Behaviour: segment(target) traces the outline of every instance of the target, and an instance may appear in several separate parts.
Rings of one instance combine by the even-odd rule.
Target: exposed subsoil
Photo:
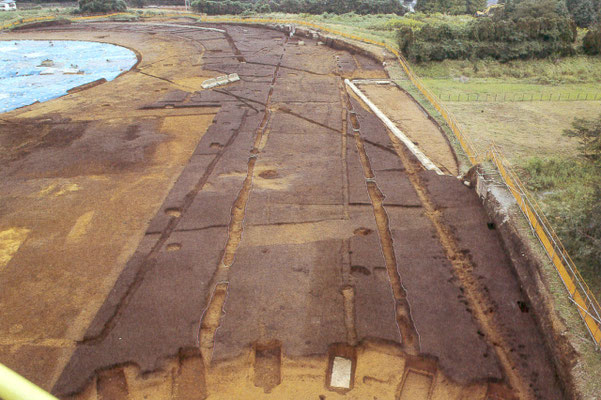
[[[395,124],[402,131],[441,169],[451,175],[456,176],[458,172],[457,161],[448,141],[437,124],[409,94],[394,85],[360,85],[361,89]]]
[[[224,33],[172,26],[128,23],[85,24],[10,34],[5,37],[100,40],[133,47],[141,56],[139,67],[115,80],[56,100],[3,114],[0,126],[1,163],[0,236],[15,251],[0,259],[0,303],[4,311],[0,326],[0,360],[62,398],[91,399],[293,398],[502,399],[557,399],[564,398],[539,332],[499,240],[474,191],[455,178],[426,172],[379,120],[345,90],[344,77],[386,77],[383,68],[369,58],[271,30],[224,24]],[[379,87],[361,87],[437,163],[456,175],[456,160],[441,132],[409,101]],[[352,360],[351,388],[331,387],[333,358],[337,356]],[[204,78],[237,72],[242,81],[210,90],[199,90]]]

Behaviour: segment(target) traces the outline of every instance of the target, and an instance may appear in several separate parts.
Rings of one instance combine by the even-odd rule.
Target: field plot
[[[237,398],[562,399],[564,395],[551,358],[497,234],[474,191],[456,178],[456,159],[439,129],[407,96],[404,104],[389,109],[397,121],[412,140],[438,143],[432,156],[449,174],[440,176],[426,170],[369,109],[347,91],[344,78],[388,78],[381,64],[370,58],[270,29],[230,25],[203,27],[194,23],[93,23],[9,33],[11,40],[44,38],[105,41],[137,50],[140,64],[120,78],[88,90],[3,114],[0,126],[2,157],[0,240],[13,250],[0,263],[0,302],[5,311],[0,322],[0,360],[63,399],[230,399]],[[204,78],[237,73],[241,81],[201,91]],[[365,90],[375,103],[388,104],[385,88]]]
[[[445,102],[445,104],[458,119],[468,135],[473,139],[478,151],[485,151],[491,142],[498,144],[510,161],[519,164],[529,157],[574,157],[578,155],[578,142],[574,139],[563,135],[563,131],[570,128],[573,118],[586,118],[596,114],[601,108],[601,101],[571,101],[569,102],[527,102],[499,103]]]

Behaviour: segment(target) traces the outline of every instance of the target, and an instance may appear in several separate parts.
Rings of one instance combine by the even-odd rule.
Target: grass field
[[[0,25],[15,22],[24,19],[49,16],[60,17],[70,16],[76,8],[65,7],[51,8],[47,8],[37,7],[32,9],[19,9],[15,11],[0,12]]]
[[[423,79],[424,83],[443,101],[498,102],[533,101],[553,102],[560,101],[578,101],[601,100],[601,86],[596,83],[586,83],[544,84],[529,83],[519,79],[479,78],[465,80],[456,78],[451,80],[439,79]]]
[[[562,59],[550,60],[524,60],[502,63],[489,60],[485,61],[451,60],[413,65],[414,69],[428,87],[444,101],[560,101],[601,100],[601,58],[597,57],[576,56]]]

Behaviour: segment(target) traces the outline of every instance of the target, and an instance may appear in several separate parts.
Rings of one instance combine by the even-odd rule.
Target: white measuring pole
[[[18,374],[0,363],[0,398],[7,400],[59,400],[53,396]]]

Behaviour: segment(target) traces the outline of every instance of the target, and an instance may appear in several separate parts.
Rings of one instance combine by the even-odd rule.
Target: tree
[[[467,0],[466,5],[466,9],[468,14],[474,14],[478,11],[481,11],[485,9],[487,5],[487,1],[485,0]]]
[[[599,164],[601,167],[601,115],[595,119],[591,119],[589,120],[580,118],[576,118],[572,124],[572,128],[565,131],[564,134],[570,137],[575,137],[579,139],[581,153],[588,159]]]
[[[578,27],[588,27],[592,25],[597,22],[597,14],[598,10],[595,10],[595,6],[592,0],[566,0],[567,8]]]
[[[500,18],[509,18],[515,20],[528,17],[535,18],[560,18],[568,15],[568,11],[563,0],[507,0],[505,4],[505,10],[504,15]]]
[[[587,54],[592,55],[596,55],[601,54],[601,25],[595,29],[590,29],[584,37],[583,40],[583,51]]]
[[[486,0],[418,0],[415,9],[418,11],[429,13],[441,12],[442,13],[455,15],[464,14],[473,14],[477,11],[485,10],[486,4]]]
[[[122,0],[79,0],[79,8],[80,12],[85,13],[98,13],[121,12],[127,9],[126,3]]]

